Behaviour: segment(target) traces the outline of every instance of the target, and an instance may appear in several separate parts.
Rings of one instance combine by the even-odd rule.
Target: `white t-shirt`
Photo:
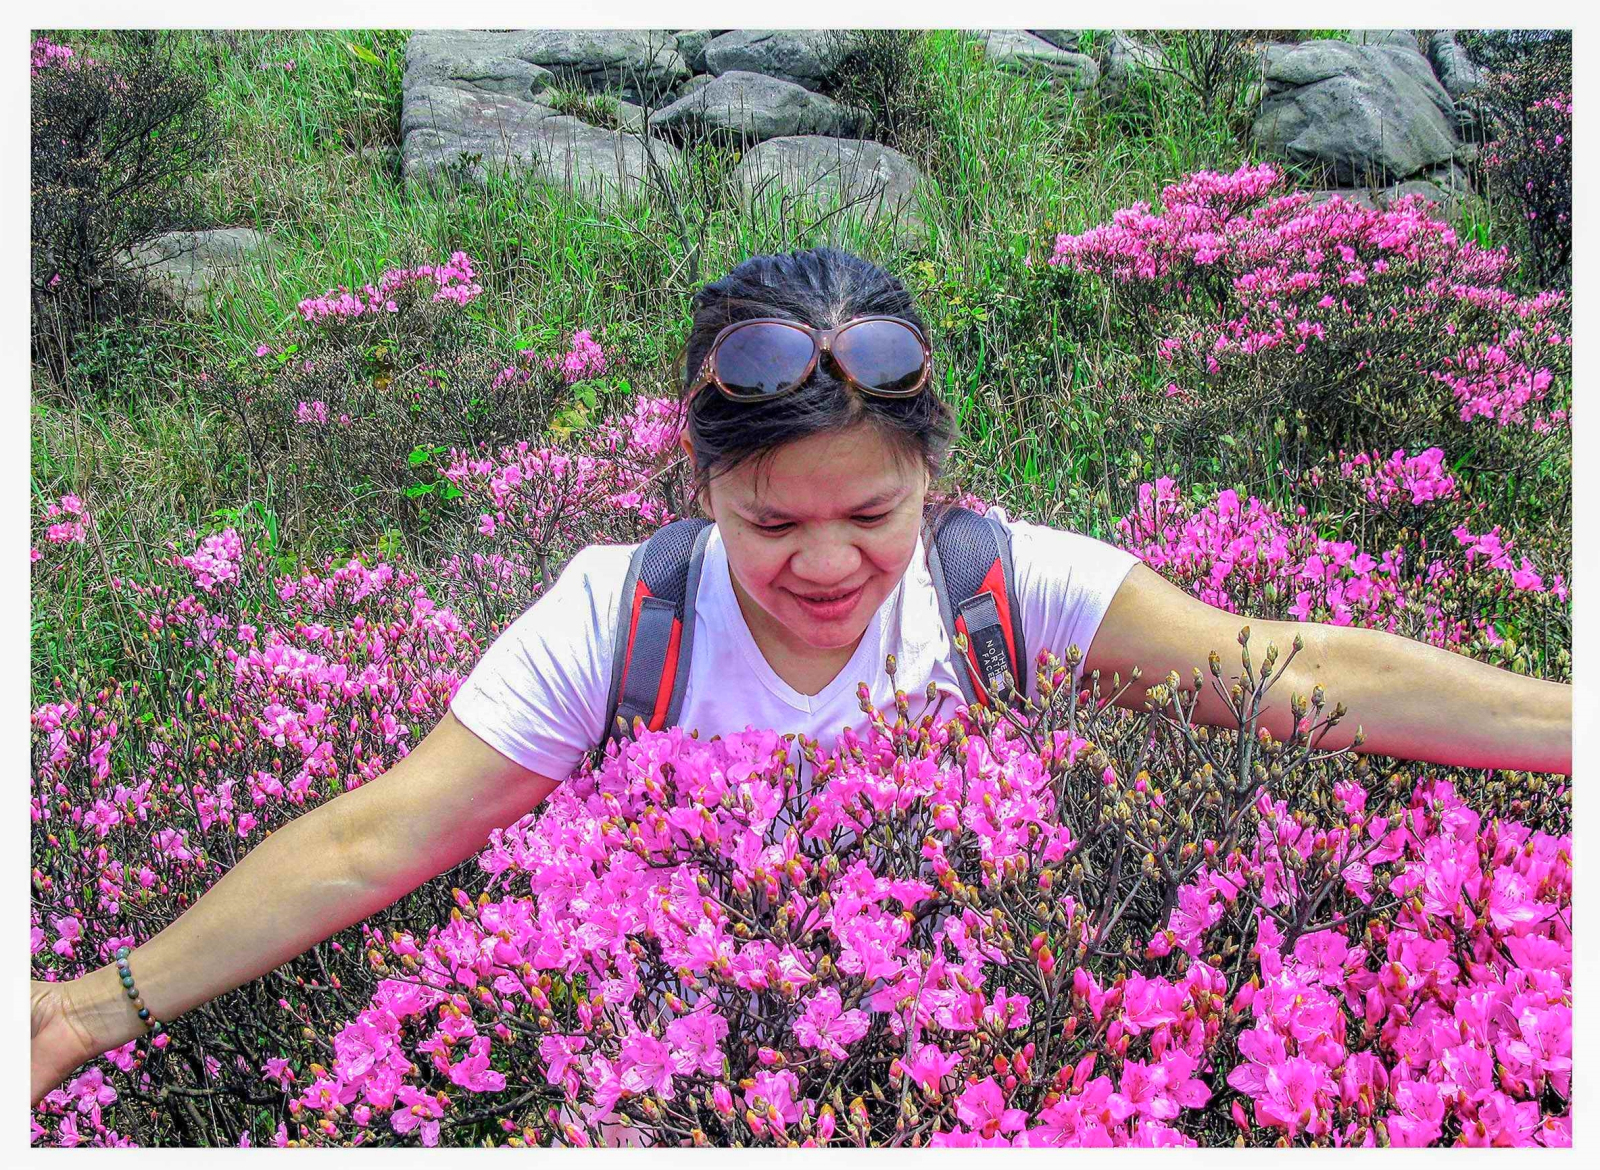
[[[856,693],[858,682],[867,681],[874,705],[892,720],[894,690],[883,667],[887,653],[895,653],[898,685],[912,699],[911,714],[921,711],[930,680],[951,697],[940,710],[945,719],[964,701],[920,538],[906,574],[877,610],[847,666],[816,695],[802,695],[778,676],[760,652],[737,602],[720,533],[714,527],[705,550],[689,676],[678,723],[687,730],[698,729],[702,740],[751,728],[804,733],[829,749],[844,726],[864,734],[869,722]],[[617,615],[633,545],[588,545],[573,557],[552,587],[497,638],[459,689],[450,707],[461,723],[503,754],[536,773],[558,779],[567,777],[601,738],[608,702]],[[1009,518],[998,506],[988,511],[1011,530],[1013,563],[1029,662],[1023,665],[1028,696],[1038,698],[1032,659],[1046,646],[1061,657],[1072,643],[1086,653],[1112,597],[1138,558],[1092,537]]]

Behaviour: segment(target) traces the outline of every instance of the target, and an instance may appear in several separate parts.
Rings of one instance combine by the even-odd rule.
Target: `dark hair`
[[[707,490],[712,479],[755,459],[757,468],[785,444],[827,431],[842,430],[864,423],[875,427],[898,460],[923,462],[931,483],[941,475],[955,435],[955,417],[930,384],[923,392],[905,400],[859,394],[821,365],[801,388],[771,403],[733,404],[711,388],[696,394],[685,423],[694,449],[693,487],[697,494]],[[787,317],[822,330],[861,315],[884,314],[903,318],[928,331],[903,283],[879,266],[835,247],[819,247],[812,250],[750,257],[695,293],[693,319],[679,391],[681,398],[720,330],[734,322],[754,317]]]

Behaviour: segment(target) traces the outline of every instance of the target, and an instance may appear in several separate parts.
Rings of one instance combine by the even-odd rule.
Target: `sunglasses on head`
[[[909,397],[923,391],[930,377],[931,349],[921,331],[909,321],[888,315],[859,316],[833,329],[821,330],[784,318],[752,318],[736,322],[719,331],[685,397],[686,403],[708,385],[715,386],[724,397],[737,402],[766,402],[802,387],[826,355],[840,379],[865,394],[886,397]]]

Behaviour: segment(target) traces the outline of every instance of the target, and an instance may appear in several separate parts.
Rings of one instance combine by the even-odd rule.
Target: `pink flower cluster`
[[[181,557],[181,563],[191,574],[195,587],[206,593],[213,593],[219,585],[239,580],[239,562],[244,552],[242,540],[234,529],[229,528],[203,539],[194,553]]]
[[[1313,1139],[1332,1145],[1426,1144],[1453,1134],[1468,1145],[1570,1144],[1570,1117],[1545,1107],[1570,1096],[1571,840],[1473,813],[1447,781],[1424,784],[1398,816],[1369,813],[1360,784],[1337,786],[1343,817],[1319,828],[1263,793],[1245,848],[1229,851],[1210,839],[1145,957],[1191,956],[1175,975],[1061,963],[1055,952],[1112,924],[1063,888],[1062,875],[1089,850],[1055,801],[1061,782],[1019,734],[960,739],[955,724],[921,725],[923,751],[895,750],[877,720],[865,738],[847,731],[807,784],[796,778],[783,737],[755,729],[703,743],[677,730],[646,734],[559,789],[539,813],[492,837],[480,861],[491,880],[476,902],[458,890],[452,920],[427,935],[371,939],[402,968],[334,1039],[335,1061],[291,1107],[323,1113],[321,1132],[358,1106],[432,1146],[454,1112],[507,1087],[496,1067],[534,1058],[550,1091],[549,1134],[566,1145],[676,1133],[684,1144],[857,1144],[911,1124],[933,1145],[1192,1146],[1225,1086],[1237,1095],[1221,1114],[1251,1139]],[[1084,739],[1057,730],[1050,749],[1075,784],[1115,785]],[[1010,889],[1059,912],[1060,927],[1032,933],[999,907]],[[887,1115],[827,1094],[850,1076],[885,1078]],[[1206,956],[1228,938],[1242,939],[1253,961],[1231,974]],[[1143,780],[1119,791],[1153,804],[1159,795]],[[916,861],[908,866],[893,843],[910,830]],[[1315,914],[1331,891],[1351,912]],[[1366,942],[1342,921],[1369,919]]]
[[[1445,470],[1443,449],[1431,447],[1409,458],[1403,449],[1397,449],[1384,461],[1378,451],[1359,453],[1338,463],[1342,478],[1357,481],[1363,489],[1368,502],[1387,509],[1399,498],[1406,497],[1411,504],[1418,506],[1442,500],[1456,498],[1460,495],[1455,479]]]
[[[302,400],[297,403],[295,414],[296,423],[302,425],[325,425],[328,420],[328,408],[326,402],[322,401],[307,402]]]
[[[576,450],[569,445],[536,447],[524,441],[493,458],[453,451],[443,476],[463,492],[465,505],[480,508],[478,534],[510,541],[505,554],[521,566],[526,548],[547,550],[546,555],[618,536],[618,521],[624,519],[648,531],[676,517],[661,492],[661,472],[675,450],[681,426],[681,407],[671,399],[636,397],[625,415],[581,433]]]
[[[600,346],[592,338],[588,329],[574,333],[570,350],[560,361],[561,375],[566,382],[572,383],[598,376],[605,371],[607,362]],[[546,357],[543,362],[547,369],[555,369],[557,364],[554,358]]]
[[[569,351],[559,360],[550,356],[539,359],[531,348],[518,351],[518,358],[531,362],[536,360],[545,371],[557,371],[565,383],[570,384],[600,376],[608,367],[607,359],[601,347],[588,330],[581,330],[574,333]],[[493,386],[497,388],[511,382],[525,383],[532,377],[533,369],[512,364],[503,369],[494,377]]]
[[[398,296],[431,280],[435,288],[430,299],[434,303],[448,302],[462,307],[476,299],[484,289],[474,281],[475,271],[472,260],[464,252],[455,251],[446,264],[393,269],[384,271],[377,286],[369,284],[363,286],[364,299],[343,286],[301,301],[297,307],[304,320],[312,323],[352,319],[384,313],[391,314],[399,311]]]
[[[1491,567],[1507,571],[1514,590],[1542,591],[1542,582],[1527,559],[1520,570],[1506,559],[1497,531],[1473,546],[1462,529],[1457,538],[1470,547],[1465,568],[1445,558],[1421,559],[1396,546],[1374,557],[1351,541],[1326,540],[1306,518],[1303,505],[1292,520],[1252,495],[1245,503],[1229,488],[1201,507],[1181,498],[1171,477],[1140,485],[1138,508],[1115,523],[1116,541],[1161,573],[1212,605],[1234,612],[1270,612],[1280,601],[1293,599],[1286,612],[1298,620],[1323,620],[1335,625],[1358,624],[1400,633],[1451,648],[1462,648],[1469,638],[1468,620],[1492,642],[1496,640],[1481,597],[1448,609],[1441,601],[1459,593],[1453,587],[1471,570],[1474,552],[1487,556]],[[1558,575],[1555,596],[1565,603],[1567,590]]]
[[[35,76],[43,69],[65,66],[70,60],[75,65],[83,63],[93,64],[92,60],[76,56],[74,50],[68,46],[56,44],[41,36],[32,43],[30,55],[30,76]]]
[[[1279,172],[1264,163],[1226,175],[1203,171],[1164,189],[1160,215],[1143,202],[1113,213],[1112,223],[1058,238],[1049,264],[1102,275],[1145,330],[1158,330],[1157,355],[1198,383],[1262,370],[1258,361],[1270,357],[1289,363],[1270,376],[1290,379],[1296,359],[1314,360],[1344,374],[1369,368],[1449,387],[1461,419],[1492,418],[1500,425],[1551,422],[1531,410],[1546,399],[1552,384],[1551,363],[1572,341],[1556,324],[1571,299],[1554,291],[1523,299],[1501,287],[1518,263],[1510,254],[1461,241],[1448,224],[1431,216],[1421,198],[1411,196],[1380,212],[1338,198],[1312,207],[1307,193],[1282,194]],[[1183,399],[1196,389],[1179,381],[1168,384],[1165,395]]]
[[[1520,591],[1545,592],[1545,586],[1542,577],[1525,553],[1520,555],[1520,565],[1513,564],[1509,556],[1513,543],[1512,539],[1501,536],[1499,524],[1483,535],[1473,535],[1465,525],[1453,529],[1453,534],[1464,547],[1467,562],[1470,567],[1478,557],[1483,557],[1489,566],[1510,575],[1513,587]],[[1567,601],[1568,594],[1562,574],[1556,573],[1550,589],[1560,600]]]
[[[1571,1145],[1571,1117],[1546,1115],[1539,1104],[1547,1092],[1570,1097],[1571,1051],[1571,932],[1564,912],[1571,899],[1571,841],[1513,823],[1485,822],[1445,780],[1420,787],[1401,818],[1369,815],[1364,791],[1354,786],[1341,794],[1350,829],[1315,835],[1277,805],[1261,828],[1257,875],[1264,877],[1256,952],[1260,973],[1237,992],[1235,1010],[1248,1010],[1254,1024],[1237,1038],[1241,1061],[1226,1078],[1230,1086],[1254,1101],[1254,1122],[1286,1133],[1347,1141],[1365,1120],[1381,1122],[1391,1146],[1427,1146],[1440,1140],[1447,1126],[1459,1126],[1459,1143],[1471,1146]],[[1390,862],[1395,874],[1381,889],[1394,898],[1395,919],[1358,946],[1339,930],[1317,930],[1286,939],[1275,911],[1294,893],[1274,880],[1274,859],[1295,848],[1327,849],[1353,857],[1346,880],[1365,903],[1379,897],[1371,867]],[[1235,901],[1252,878],[1250,867],[1239,867],[1190,886],[1185,923],[1193,928],[1193,908],[1214,900]],[[1336,1120],[1341,1110],[1356,1117],[1341,1134]]]
[[[86,541],[91,518],[79,497],[73,494],[67,494],[46,506],[42,519],[46,522],[44,541],[53,544],[81,544]],[[30,552],[30,561],[39,561],[42,554],[35,546]]]

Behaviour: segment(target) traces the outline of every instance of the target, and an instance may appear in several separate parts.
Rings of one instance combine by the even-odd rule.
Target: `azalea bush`
[[[175,64],[171,39],[131,32],[118,35],[114,60],[101,60],[39,36],[30,53],[31,197],[30,300],[34,356],[59,374],[76,354],[79,333],[141,304],[138,274],[128,271],[119,254],[171,228],[195,226],[194,177],[218,147],[218,125],[203,85]]]
[[[1522,275],[1525,285],[1571,287],[1572,96],[1573,82],[1570,29],[1480,29],[1463,31],[1457,38],[1482,73],[1483,81],[1462,103],[1482,125],[1488,139],[1479,155],[1492,194],[1497,198],[1525,260]]]
[[[235,417],[255,464],[287,491],[284,522],[295,529],[339,515],[351,541],[368,539],[389,530],[412,539],[433,527],[456,492],[442,473],[451,449],[482,451],[544,434],[563,405],[571,408],[574,383],[592,383],[608,371],[607,356],[588,331],[578,331],[566,353],[539,354],[529,347],[508,356],[471,314],[485,290],[473,259],[459,250],[442,263],[390,268],[357,291],[341,286],[300,301],[294,329],[237,360],[218,380],[215,392]],[[577,388],[596,407],[594,391]]]
[[[1519,234],[1526,242],[1531,278],[1570,287],[1572,248],[1572,96],[1570,90],[1558,89],[1507,111],[1508,128],[1501,136],[1486,144],[1480,158],[1493,190],[1519,211]],[[1495,84],[1517,92],[1506,75],[1498,75]]]
[[[1386,545],[1323,537],[1329,514],[1312,515],[1304,504],[1287,511],[1229,488],[1208,497],[1185,496],[1170,476],[1138,485],[1139,506],[1116,522],[1116,542],[1206,603],[1239,614],[1375,628],[1477,656],[1509,670],[1562,680],[1570,677],[1571,610],[1564,569],[1570,565],[1570,552],[1542,551],[1537,562],[1498,526],[1458,524],[1430,545],[1417,515],[1458,494],[1453,478],[1441,471],[1442,451],[1433,448],[1409,459],[1401,449],[1382,462],[1363,452],[1340,462],[1340,475],[1382,508],[1406,511],[1408,541]]]
[[[613,747],[601,767],[574,777],[539,811],[490,839],[477,898],[461,890],[449,920],[426,932],[372,933],[368,957],[381,981],[371,1003],[332,1036],[334,1055],[300,1085],[290,1106],[305,1144],[463,1144],[488,1131],[507,1144],[826,1145],[1569,1144],[1571,858],[1565,791],[1532,780],[1496,794],[1520,819],[1482,819],[1448,778],[1373,774],[1365,760],[1317,744],[1344,713],[1321,692],[1289,699],[1299,723],[1285,744],[1258,728],[1259,710],[1297,650],[1266,647],[1255,667],[1246,630],[1240,673],[1158,684],[1142,717],[1114,710],[1110,688],[1041,653],[1041,705],[994,714],[962,707],[950,718],[905,696],[834,747],[754,729],[703,743],[676,729]],[[1209,732],[1191,723],[1199,686],[1230,687],[1241,733]]]
[[[1403,199],[1385,211],[1366,209],[1339,198],[1314,206],[1308,194],[1288,192],[1278,170],[1264,163],[1227,174],[1200,171],[1164,188],[1160,213],[1141,201],[1079,235],[1061,234],[1049,259],[1067,296],[1087,295],[1086,277],[1128,324],[1127,334],[1149,370],[1137,410],[1172,427],[1195,453],[1257,431],[1253,421],[1300,411],[1308,424],[1302,439],[1315,454],[1334,446],[1391,448],[1405,443],[1477,448],[1481,459],[1523,463],[1541,453],[1559,455],[1570,403],[1570,298],[1558,290],[1520,297],[1504,287],[1517,262],[1511,254],[1465,242],[1418,197]]]
[[[56,678],[32,715],[32,946],[36,979],[70,978],[106,964],[118,945],[136,946],[172,921],[264,837],[310,808],[388,770],[435,724],[484,647],[404,569],[348,563],[274,578],[271,557],[230,527],[183,550],[169,547],[152,577],[109,582],[134,623],[140,664],[127,683],[102,683],[87,670]],[[190,1013],[193,1030],[120,1047],[53,1097],[50,1145],[216,1145],[213,1122],[200,1120],[197,1101],[252,1117],[281,1098],[278,1068],[316,1058],[310,1026],[338,1018],[343,996],[362,997],[361,970],[340,959],[344,944],[333,938],[267,977]],[[398,922],[445,912],[436,892],[425,887],[374,920]],[[107,1077],[112,1074],[126,1105],[104,1120],[100,1108],[119,1098]]]

